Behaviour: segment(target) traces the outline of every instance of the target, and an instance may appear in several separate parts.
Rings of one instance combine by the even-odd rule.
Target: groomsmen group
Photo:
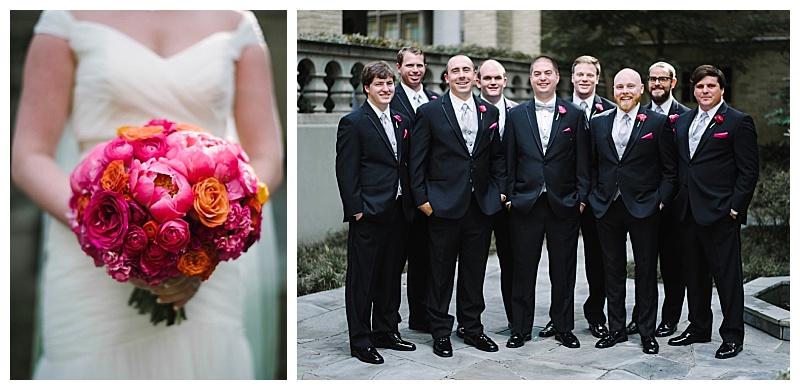
[[[672,93],[677,81],[673,66],[661,61],[650,66],[647,81],[650,104],[639,104],[645,87],[638,72],[625,68],[614,75],[614,103],[595,94],[601,68],[597,58],[581,55],[572,64],[573,93],[565,100],[555,94],[560,77],[555,60],[542,55],[531,62],[530,79],[534,99],[518,104],[502,96],[507,80],[502,63],[487,59],[476,69],[470,57],[458,54],[449,59],[444,79],[450,90],[441,96],[422,87],[427,66],[423,52],[413,46],[400,49],[395,67],[401,76],[397,88],[395,70],[383,60],[366,64],[360,78],[367,102],[340,120],[336,145],[336,175],[349,232],[345,297],[351,355],[366,363],[383,363],[378,347],[411,352],[417,347],[402,338],[398,329],[402,270],[408,264],[409,329],[432,334],[434,354],[444,358],[454,356],[450,335],[455,330],[464,343],[486,352],[498,351],[498,345],[485,333],[481,317],[486,307],[482,286],[493,232],[501,271],[501,294],[511,334],[505,347],[519,348],[532,338],[537,271],[542,247],[546,241],[551,286],[549,320],[538,336],[553,337],[567,348],[581,347],[573,331],[578,235],[582,236],[589,297],[582,307],[597,348],[609,348],[639,333],[643,353],[659,353],[656,337],[668,337],[676,331],[686,291],[690,326],[668,342],[672,347],[711,341],[711,285],[719,291],[723,315],[717,358],[730,358],[741,352],[744,338],[742,277],[739,236],[758,177],[758,155],[754,119],[724,103],[725,76],[715,67],[703,64],[692,73],[691,82],[699,107],[691,110],[674,100]],[[634,253],[635,305],[627,327],[625,304],[628,236]],[[657,270],[659,259],[665,294],[659,326]],[[448,309],[455,289],[455,317]]]

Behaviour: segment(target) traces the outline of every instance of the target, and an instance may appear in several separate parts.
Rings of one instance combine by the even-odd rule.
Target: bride
[[[40,286],[41,351],[34,369],[34,379],[251,379],[262,375],[267,363],[275,359],[264,335],[275,330],[264,310],[273,310],[277,303],[269,297],[277,263],[270,206],[263,210],[262,242],[234,261],[220,265],[212,276],[196,289],[186,279],[153,290],[163,301],[185,308],[188,319],[177,326],[151,325],[148,315],[141,315],[126,303],[134,285],[114,281],[84,253],[67,225],[70,172],[85,153],[97,144],[115,137],[117,128],[128,125],[140,126],[155,118],[193,124],[242,144],[261,180],[274,189],[283,181],[281,130],[274,100],[269,53],[255,15],[249,12],[229,11],[45,11],[36,25],[24,68],[23,85],[12,148],[12,176],[15,183],[53,218],[44,226],[43,263]]]

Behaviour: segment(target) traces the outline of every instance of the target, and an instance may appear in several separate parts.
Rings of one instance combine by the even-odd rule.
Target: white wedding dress
[[[261,241],[238,259],[222,263],[185,307],[187,319],[179,325],[151,324],[148,315],[141,315],[127,304],[133,285],[115,281],[80,250],[75,235],[65,226],[51,219],[45,226],[39,319],[40,353],[34,372],[34,379],[249,379],[269,376],[276,357],[269,351],[276,350],[274,334],[277,300],[274,284],[278,267],[271,207],[265,207]],[[245,46],[264,42],[255,16],[248,11],[236,31],[216,33],[165,59],[107,24],[75,20],[68,11],[44,11],[34,33],[54,35],[68,40],[77,62],[71,113],[58,158],[67,173],[71,172],[81,156],[94,145],[115,137],[117,128],[126,125],[143,125],[151,119],[161,119],[197,125],[224,137],[236,140],[232,112],[234,93],[235,62]]]

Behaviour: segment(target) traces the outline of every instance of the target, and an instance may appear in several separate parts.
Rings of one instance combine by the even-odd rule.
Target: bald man
[[[485,352],[496,352],[499,348],[485,333],[480,317],[485,308],[483,286],[491,233],[491,216],[501,210],[501,202],[505,200],[506,165],[498,132],[499,113],[496,107],[472,94],[476,73],[472,60],[460,54],[448,60],[446,78],[451,90],[441,98],[419,106],[411,135],[409,169],[411,180],[411,191],[416,205],[428,218],[430,258],[430,274],[427,303],[434,353],[441,357],[453,357],[453,350],[450,338],[455,318],[448,312],[453,291],[457,258],[458,268],[457,318],[464,329],[464,342]]]
[[[635,265],[635,301],[638,308],[638,318],[633,319],[638,323],[643,352],[649,354],[658,354],[659,347],[654,335],[658,298],[656,267],[658,244],[659,210],[670,203],[675,193],[677,151],[667,116],[643,108],[639,102],[644,89],[640,75],[634,70],[627,68],[618,72],[614,79],[614,98],[617,108],[591,118],[590,129],[593,150],[592,189],[589,195],[590,208],[597,219],[598,235],[602,245],[609,324],[609,333],[596,343],[596,348],[607,348],[628,340],[625,324],[626,267],[627,261],[626,239],[630,233]]]

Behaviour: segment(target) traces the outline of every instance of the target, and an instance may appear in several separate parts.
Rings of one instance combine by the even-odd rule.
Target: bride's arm
[[[48,34],[36,34],[32,40],[25,63],[22,88],[12,147],[11,171],[14,182],[42,208],[63,223],[68,224],[66,214],[69,210],[69,201],[71,194],[68,175],[56,162],[54,158],[58,145],[70,108],[75,66],[73,56],[66,40]]]
[[[252,45],[244,48],[236,67],[236,88],[234,112],[240,143],[250,158],[250,162],[256,171],[261,181],[267,184],[268,188],[273,191],[283,181],[283,154],[281,126],[274,96],[274,90],[269,53],[267,48],[262,45]]]

